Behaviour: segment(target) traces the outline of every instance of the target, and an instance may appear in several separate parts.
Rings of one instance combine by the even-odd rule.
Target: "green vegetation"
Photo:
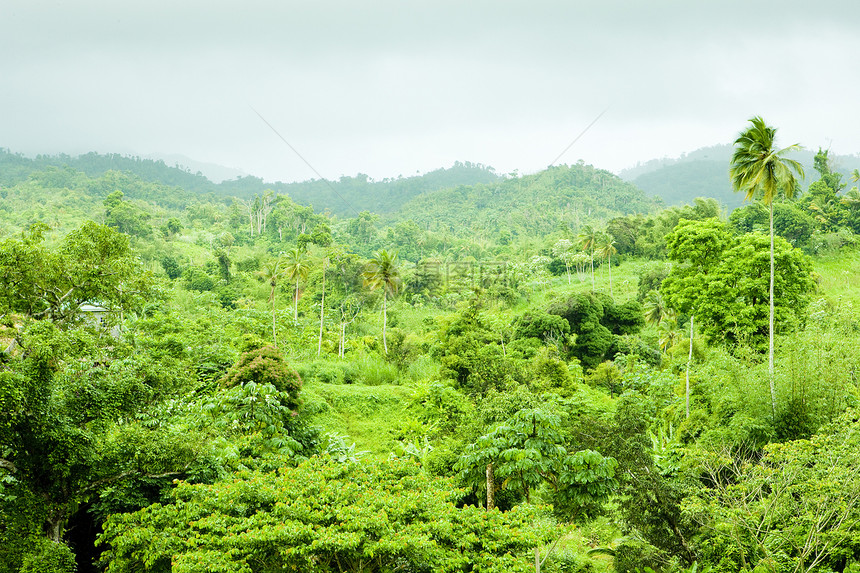
[[[28,159],[5,151],[0,158],[0,572],[66,572],[471,571],[618,572],[853,571],[860,567],[860,499],[857,472],[860,347],[860,254],[856,251],[860,203],[824,149],[813,155],[814,181],[796,184],[780,176],[763,185],[774,130],[757,120],[721,168],[727,187],[732,163],[738,188],[758,200],[727,214],[713,198],[665,208],[611,174],[588,165],[558,166],[530,176],[497,176],[487,167],[463,164],[418,178],[373,182],[360,175],[331,184],[358,212],[319,202],[307,206],[303,189],[332,190],[325,181],[289,186],[247,178],[219,184],[157,162],[98,155]]]

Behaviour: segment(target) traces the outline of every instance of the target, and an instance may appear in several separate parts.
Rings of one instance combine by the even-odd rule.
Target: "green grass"
[[[819,293],[832,302],[841,300],[851,302],[856,308],[860,303],[860,253],[853,251],[844,251],[836,255],[813,258],[813,265],[817,274]]]
[[[394,437],[403,421],[409,417],[407,410],[413,390],[410,386],[386,385],[371,386],[348,384],[330,384],[319,382],[310,382],[303,387],[304,400],[313,408],[323,410],[314,416],[311,423],[322,428],[324,432],[335,432],[348,435],[347,442],[354,441],[358,450],[364,450],[376,455],[386,455],[391,452],[396,442]]]

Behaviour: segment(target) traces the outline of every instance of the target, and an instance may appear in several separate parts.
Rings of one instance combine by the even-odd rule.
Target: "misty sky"
[[[317,177],[255,113],[255,109],[327,179],[363,172],[376,178],[404,176],[468,160],[493,166],[500,172],[530,173],[545,168],[600,112],[607,112],[558,162],[584,161],[615,172],[640,162],[731,141],[754,114],[779,128],[779,143],[829,147],[837,154],[860,153],[860,2],[852,1],[539,1],[247,1],[80,1],[3,0],[0,6],[0,146],[25,154],[102,152],[183,154],[193,159],[233,167],[269,180],[303,180]]]

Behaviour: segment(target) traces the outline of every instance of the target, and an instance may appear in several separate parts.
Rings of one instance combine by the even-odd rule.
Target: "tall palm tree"
[[[594,280],[594,253],[599,235],[597,231],[590,225],[585,225],[581,230],[577,237],[577,244],[581,249],[590,255],[592,284],[592,293],[595,289]]]
[[[788,199],[794,198],[799,183],[794,173],[802,179],[805,175],[802,166],[798,161],[784,157],[788,152],[800,150],[798,143],[781,149],[775,147],[776,128],[768,126],[759,115],[749,120],[751,124],[747,129],[741,132],[734,143],[735,147],[731,162],[729,174],[735,191],[745,192],[745,200],[752,200],[757,193],[761,191],[761,200],[769,207],[770,249],[769,320],[769,372],[772,412],[775,413],[774,356],[774,247],[773,202],[779,191]]]
[[[326,291],[326,273],[329,261],[328,257],[323,257],[322,262],[323,269],[322,270],[322,291],[320,315],[320,326],[318,344],[318,358],[321,354],[321,349],[323,336],[324,324],[325,295]]]
[[[296,247],[287,252],[284,261],[286,275],[290,280],[295,282],[294,305],[294,321],[297,321],[297,305],[299,297],[299,289],[300,281],[306,278],[310,270],[310,266],[307,260],[306,252],[302,249]]]
[[[610,296],[612,296],[612,286],[611,263],[611,255],[617,253],[616,242],[610,235],[603,234],[598,245],[598,254],[602,257],[607,258],[608,261]]]
[[[401,282],[396,262],[397,253],[389,253],[384,249],[375,253],[373,258],[368,261],[362,274],[364,284],[372,290],[382,289],[383,335],[384,350],[387,355],[387,341],[386,337],[387,321],[387,300],[389,296],[393,297],[398,292]]]
[[[645,320],[650,324],[658,325],[665,320],[669,319],[674,320],[675,314],[668,306],[659,291],[655,290],[651,290],[646,296],[643,305],[645,313]]]
[[[269,283],[271,289],[269,298],[269,302],[272,308],[273,344],[277,348],[275,307],[275,300],[276,288],[280,281],[284,276],[286,272],[282,265],[282,261],[279,257],[264,264],[262,269],[257,271],[257,275],[263,280]]]

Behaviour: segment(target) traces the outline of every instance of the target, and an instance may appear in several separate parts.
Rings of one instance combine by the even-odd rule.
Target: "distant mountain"
[[[375,181],[361,173],[353,177],[341,177],[338,181],[316,180],[295,183],[267,182],[255,176],[242,176],[214,183],[199,170],[192,174],[191,167],[178,162],[173,166],[167,165],[163,159],[153,159],[111,154],[88,153],[80,156],[58,155],[41,155],[31,158],[0,148],[0,185],[9,186],[28,179],[30,173],[48,168],[71,168],[96,178],[112,170],[132,174],[147,182],[182,188],[186,192],[250,199],[268,190],[288,195],[297,203],[313,206],[317,212],[329,211],[334,214],[352,217],[365,210],[382,214],[394,212],[408,201],[424,193],[455,186],[494,182],[501,179],[491,167],[469,162],[456,162],[452,167],[439,169],[420,175]]]
[[[624,181],[610,172],[580,163],[572,166],[556,166],[532,175],[467,186],[463,185],[452,188],[426,193],[405,204],[401,210],[387,218],[392,221],[411,220],[427,230],[449,232],[458,236],[482,237],[507,235],[540,236],[561,229],[576,232],[585,224],[601,224],[614,217],[638,213],[651,213],[663,206],[660,200],[649,197],[634,185]]]
[[[143,158],[156,161],[161,160],[168,166],[172,165],[187,172],[202,175],[214,183],[219,183],[225,180],[238,178],[247,176],[249,174],[241,170],[211,163],[197,161],[181,154],[151,154]]]
[[[673,159],[656,159],[622,171],[620,176],[626,180],[631,182],[651,196],[661,198],[667,206],[686,204],[691,204],[696,197],[710,197],[718,200],[729,212],[743,204],[744,195],[733,192],[728,174],[732,145],[719,145],[700,149]],[[844,175],[844,182],[850,182],[851,170],[860,168],[860,155],[833,155],[832,160],[834,168]],[[818,175],[813,168],[813,161],[816,149],[806,149],[793,154],[793,158],[801,162],[806,172],[806,178],[801,187],[805,190],[810,183],[818,179]]]
[[[391,178],[376,181],[361,173],[353,177],[341,177],[338,181],[317,180],[295,183],[266,184],[263,188],[270,188],[279,193],[285,193],[298,203],[312,205],[318,213],[326,210],[342,216],[353,217],[363,210],[379,214],[394,213],[410,200],[427,193],[460,185],[472,185],[500,181],[493,168],[469,162],[455,162],[451,168],[435,170],[418,176]],[[226,181],[220,185],[221,191],[240,197],[247,196],[247,177],[234,182]]]

